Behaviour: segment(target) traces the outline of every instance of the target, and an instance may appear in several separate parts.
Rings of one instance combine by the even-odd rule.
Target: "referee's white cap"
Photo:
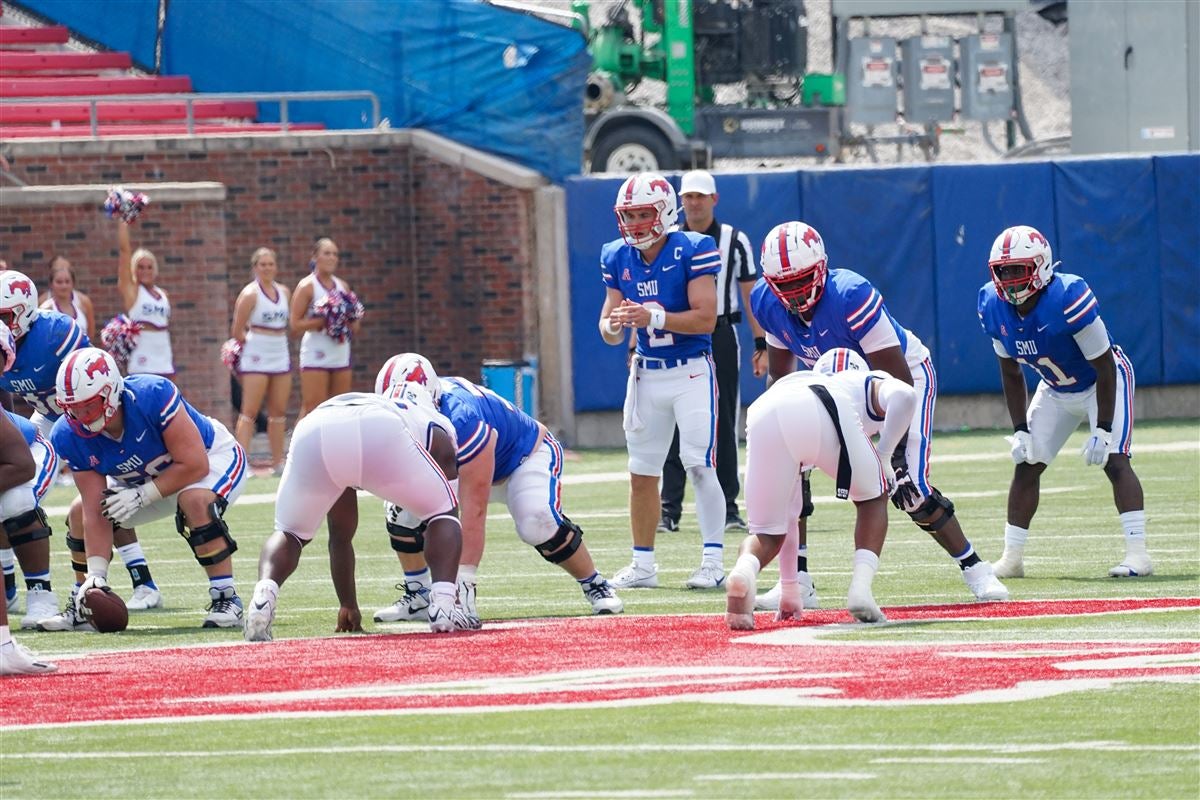
[[[691,192],[708,195],[713,195],[717,194],[714,178],[709,172],[702,170],[693,170],[684,174],[681,181],[680,195]]]

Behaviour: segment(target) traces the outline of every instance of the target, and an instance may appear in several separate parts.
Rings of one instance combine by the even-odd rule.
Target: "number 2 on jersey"
[[[655,329],[647,331],[648,341],[650,347],[659,347],[671,345],[675,343],[674,337],[672,333]],[[666,312],[666,310],[661,304],[656,301],[647,301],[642,304],[646,309],[657,309]]]

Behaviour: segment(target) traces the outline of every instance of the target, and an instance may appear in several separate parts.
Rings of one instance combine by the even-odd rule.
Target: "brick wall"
[[[161,182],[217,181],[227,188],[224,204],[153,204],[133,228],[134,246],[149,246],[160,259],[160,283],[174,298],[173,335],[183,390],[196,405],[226,421],[232,419],[226,378],[219,372],[219,345],[228,337],[234,299],[250,278],[249,255],[264,244],[278,252],[281,281],[293,287],[306,274],[313,241],[325,235],[335,239],[341,252],[340,274],[360,296],[368,311],[354,349],[354,387],[369,390],[380,364],[396,351],[417,350],[429,356],[440,372],[477,379],[483,358],[517,358],[536,349],[538,322],[533,263],[533,194],[428,156],[399,133],[294,138],[171,140],[36,144],[12,143],[14,174],[31,185],[80,184],[146,185]],[[58,251],[75,263],[81,288],[93,295],[101,324],[117,311],[115,229],[100,212],[97,207],[0,208],[0,257],[45,285],[47,260]]]

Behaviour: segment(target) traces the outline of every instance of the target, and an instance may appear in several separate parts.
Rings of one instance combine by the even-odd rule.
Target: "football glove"
[[[87,608],[83,601],[88,591],[93,588],[98,588],[111,591],[108,584],[105,576],[89,574],[75,592],[74,600],[76,605],[76,611],[78,616],[83,619],[88,619],[91,615],[91,610]]]
[[[1005,440],[1011,444],[1011,455],[1015,464],[1028,463],[1033,463],[1033,452],[1031,434],[1027,431],[1017,430],[1010,436],[1005,437]]]
[[[122,526],[142,508],[162,498],[162,496],[153,480],[150,480],[139,486],[105,490],[104,497],[101,502],[101,513],[108,520],[118,526]]]
[[[890,492],[891,503],[898,509],[909,513],[918,506],[922,500],[922,495],[905,466],[895,472],[895,482]]]
[[[1097,426],[1081,450],[1085,465],[1094,466],[1103,466],[1107,462],[1112,439],[1112,432]]]
[[[451,617],[455,627],[462,630],[479,630],[482,626],[482,621],[478,614],[476,606],[476,584],[471,581],[458,581],[456,603]]]

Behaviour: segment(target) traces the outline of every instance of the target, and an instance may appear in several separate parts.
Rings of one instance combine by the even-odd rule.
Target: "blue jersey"
[[[455,429],[458,442],[457,461],[460,466],[469,462],[484,449],[492,432],[496,432],[495,461],[492,483],[504,481],[520,466],[533,450],[541,434],[538,422],[490,390],[458,377],[441,379],[442,392],[439,403],[442,414],[449,418]]]
[[[601,268],[605,285],[620,292],[627,298],[652,308],[660,308],[668,312],[689,311],[688,285],[695,279],[714,280],[721,268],[720,254],[713,239],[706,235],[688,231],[677,231],[668,234],[664,245],[654,261],[648,266],[642,258],[641,251],[619,239],[605,244],[601,253]],[[709,351],[711,347],[711,334],[684,334],[657,330],[652,333],[641,327],[637,332],[637,353],[651,358],[690,358]]]
[[[3,411],[10,419],[20,432],[28,445],[32,446],[36,441],[38,437],[38,432],[36,427],[27,418],[6,410]]]
[[[1074,393],[1087,390],[1095,384],[1096,372],[1075,340],[1074,335],[1099,318],[1098,302],[1084,279],[1067,273],[1057,273],[1041,291],[1039,300],[1026,317],[1020,317],[1015,306],[999,297],[991,281],[980,288],[977,309],[982,326],[991,338],[1001,344],[1007,355],[1032,368],[1049,387],[1061,392]]]
[[[215,435],[211,422],[186,402],[172,382],[162,377],[138,374],[126,377],[121,399],[124,427],[121,439],[115,440],[102,433],[93,437],[84,437],[76,433],[65,418],[57,420],[51,433],[52,445],[61,458],[65,459],[73,471],[94,471],[132,485],[139,485],[159,474],[173,462],[163,441],[163,433],[179,412],[185,411],[198,428],[205,448],[211,448]]]
[[[782,342],[809,369],[823,353],[838,347],[848,348],[862,355],[867,355],[860,341],[881,321],[891,327],[910,367],[916,367],[928,358],[928,352],[918,338],[895,321],[888,311],[880,293],[861,275],[847,269],[833,269],[828,274],[822,295],[813,309],[811,323],[806,323],[778,300],[764,279],[758,280],[751,293],[751,310],[763,329]]]
[[[63,414],[55,398],[57,373],[61,364],[72,351],[90,346],[89,339],[80,327],[69,317],[56,311],[39,310],[36,314],[28,331],[17,343],[17,352],[13,367],[0,376],[0,388],[20,397],[33,409],[53,421]]]

